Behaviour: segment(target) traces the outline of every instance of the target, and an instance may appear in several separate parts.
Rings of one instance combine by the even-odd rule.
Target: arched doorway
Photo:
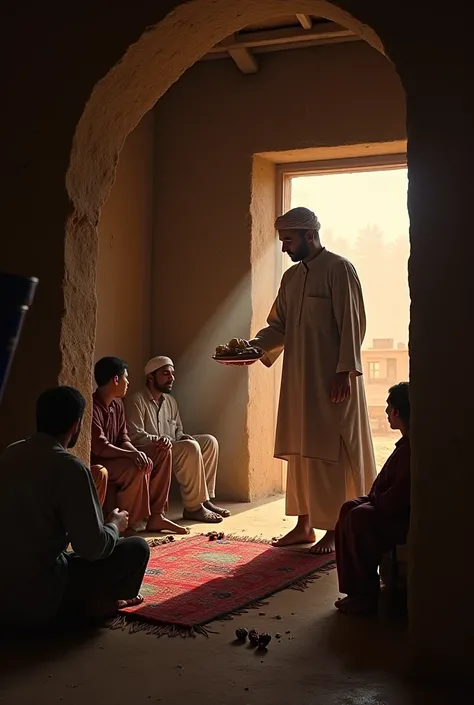
[[[75,210],[67,223],[64,295],[66,304],[61,326],[62,372],[60,378],[63,383],[74,383],[89,394],[96,312],[95,287],[95,266],[97,254],[97,227],[101,208],[112,186],[118,155],[126,137],[155,102],[182,73],[214,44],[243,25],[288,11],[288,4],[276,0],[220,3],[209,0],[196,0],[181,5],[158,25],[144,34],[96,86],[77,127],[67,178],[67,189]],[[432,364],[423,365],[423,356],[430,354],[422,338],[426,335],[434,343],[436,336],[430,320],[431,302],[440,299],[429,276],[422,273],[421,248],[427,246],[432,233],[451,226],[448,210],[440,205],[441,194],[451,199],[456,221],[461,229],[464,222],[457,193],[435,173],[441,167],[429,155],[441,133],[448,129],[455,133],[460,112],[456,102],[451,115],[437,103],[436,70],[429,71],[426,66],[435,56],[435,48],[421,59],[422,67],[417,74],[426,77],[426,94],[417,98],[417,80],[407,80],[407,67],[415,50],[415,31],[406,30],[413,46],[406,52],[404,84],[411,94],[412,119],[416,106],[418,113],[417,122],[412,121],[410,158],[417,168],[411,171],[411,217],[417,220],[416,258],[411,267],[414,321],[411,335],[418,389],[415,403],[417,418],[417,468],[423,466],[415,484],[415,500],[419,502],[422,492],[426,490],[427,504],[421,515],[417,511],[412,571],[414,576],[412,587],[417,642],[426,653],[431,650],[434,659],[444,663],[444,656],[450,645],[449,663],[454,668],[465,662],[465,655],[454,645],[462,643],[462,618],[454,603],[444,606],[439,627],[432,618],[439,607],[438,599],[456,598],[451,583],[435,584],[439,569],[438,559],[426,550],[437,527],[437,503],[444,500],[443,459],[450,461],[449,453],[430,437],[430,423],[436,422],[436,404],[430,409],[428,399],[422,400],[423,392],[430,389],[429,373],[436,372]],[[317,14],[352,28],[381,51],[381,42],[368,27],[330,3],[302,0],[291,4],[291,12]],[[436,251],[432,255],[433,272],[454,272],[456,251],[464,252],[460,237],[456,233],[455,247],[443,266]],[[446,537],[439,543],[450,555],[452,564],[461,565],[470,534],[466,534],[452,547]],[[454,136],[450,140],[451,150],[440,154],[441,163],[453,173],[456,166],[463,173],[459,147]],[[462,341],[453,316],[445,321],[445,331],[450,341]],[[468,278],[460,275],[449,295],[452,302],[461,286]],[[449,438],[454,441],[459,437],[454,422],[449,421]],[[452,80],[462,96],[461,74]],[[454,364],[455,358],[445,342],[443,351]],[[459,396],[444,393],[445,401],[450,400],[459,404]],[[437,125],[424,132],[424,123],[431,120]],[[426,201],[436,198],[431,215]],[[468,457],[458,452],[459,468]],[[426,183],[424,197],[419,198],[422,181]],[[443,628],[450,636],[444,647]],[[430,471],[435,466],[434,482],[430,483]],[[455,522],[456,513],[453,509],[448,520]],[[87,456],[87,437],[81,451]],[[176,51],[178,45],[186,46],[186,52]],[[463,513],[468,508],[463,498]],[[461,419],[459,429],[466,425]],[[439,114],[438,122],[432,117]]]
[[[382,41],[371,28],[332,3],[318,0],[295,0],[291,5],[278,1],[217,3],[212,0],[197,0],[179,6],[158,24],[145,32],[136,43],[130,46],[123,57],[94,88],[76,129],[65,183],[74,209],[66,225],[66,264],[69,273],[65,279],[66,308],[62,321],[61,337],[64,342],[61,383],[75,383],[89,395],[97,310],[95,288],[100,210],[108,196],[114,182],[118,157],[127,136],[136,126],[144,115],[180,76],[214,45],[243,26],[288,13],[310,13],[326,18],[350,29],[379,51],[383,52]],[[88,456],[88,439],[85,433],[79,453]],[[78,316],[81,321],[81,338],[75,341]]]
[[[344,24],[360,36],[366,38],[377,51],[382,51],[381,41],[374,32],[340,9],[328,3],[295,3],[293,8],[276,2],[240,5],[237,17],[227,8],[215,14],[211,23],[202,20],[208,15],[203,6],[198,9],[194,4],[183,5],[129,48],[122,61],[113,68],[95,88],[77,127],[66,184],[76,211],[68,222],[67,248],[72,261],[77,261],[86,242],[91,272],[94,265],[89,253],[97,253],[97,224],[101,206],[107,197],[114,180],[118,156],[126,137],[156,101],[201,55],[218,41],[244,24],[262,21],[279,14],[300,11],[315,12],[339,24]],[[268,428],[259,430],[268,439],[263,452],[261,442],[255,442],[250,449],[252,433],[242,434],[241,443],[236,442],[226,458],[232,483],[237,486],[236,478],[249,464],[255,466],[254,479],[243,477],[235,500],[253,496],[264,490],[255,467],[272,456],[273,434],[272,414],[260,401],[273,392],[270,376],[258,380],[252,369],[249,391],[240,387],[228,390],[242,410],[236,414],[238,428],[246,426],[252,430],[261,418],[269,418]],[[251,302],[255,326],[263,321],[271,301],[265,299],[260,305],[254,298]],[[81,310],[91,311],[97,305],[91,287],[89,307],[81,300]],[[175,53],[178,34],[187,51]],[[217,430],[219,437],[233,435],[223,426]],[[221,406],[225,395],[221,379],[219,398]],[[266,491],[278,491],[278,487],[267,482]],[[87,439],[83,438],[83,453],[87,454]],[[77,286],[84,286],[83,269]],[[261,252],[264,243],[261,239],[255,250]],[[225,487],[226,494],[232,491],[230,480]],[[267,478],[275,469],[265,468]],[[253,403],[244,398],[253,395]],[[199,376],[194,369],[191,379]],[[239,282],[235,285],[242,290],[243,283]],[[259,266],[253,261],[252,269]]]

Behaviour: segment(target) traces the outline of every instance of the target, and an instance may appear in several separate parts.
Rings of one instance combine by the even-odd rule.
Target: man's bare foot
[[[118,603],[118,609],[123,609],[129,607],[133,607],[143,603],[144,599],[142,595],[139,594],[134,598],[129,599],[125,600],[119,600]]]
[[[100,621],[112,618],[116,616],[118,611],[125,608],[135,606],[141,604],[145,599],[139,594],[134,598],[123,600],[119,600],[101,599],[88,606],[87,611],[87,617],[93,620],[98,620]]]
[[[208,500],[207,501],[203,503],[204,509],[205,508],[212,512],[220,515],[224,518],[228,518],[231,514],[229,510],[215,505],[212,501]]]
[[[161,514],[159,515],[153,515],[149,520],[145,529],[149,532],[157,532],[168,531],[177,534],[181,535],[189,533],[189,529],[178,524],[172,521],[165,516]]]
[[[377,609],[377,599],[370,597],[355,597],[348,596],[336,600],[335,607],[342,613],[356,615],[367,615],[376,613]]]
[[[272,545],[276,547],[282,547],[303,544],[314,543],[316,536],[314,529],[306,529],[297,524],[297,526],[281,538],[272,540]]]
[[[331,553],[335,551],[335,531],[327,531],[324,537],[310,548],[310,553],[317,555],[325,555]]]
[[[218,523],[222,521],[223,517],[219,514],[215,512],[211,511],[205,507],[201,505],[199,509],[195,511],[184,509],[183,514],[183,518],[189,520],[193,521],[197,521],[207,523]]]

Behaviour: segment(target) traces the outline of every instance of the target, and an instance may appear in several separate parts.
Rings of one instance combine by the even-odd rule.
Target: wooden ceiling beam
[[[311,16],[304,14],[297,14],[296,17],[298,21],[305,30],[309,30],[312,29],[313,23]]]
[[[209,52],[214,53],[228,52],[232,49],[238,49],[245,48],[249,49],[256,48],[283,45],[293,43],[302,43],[318,40],[322,41],[327,39],[332,40],[338,39],[351,38],[355,36],[353,32],[332,22],[314,24],[310,30],[305,30],[302,28],[287,28],[254,32],[243,32],[235,34],[216,45]]]
[[[229,48],[228,52],[241,72],[246,75],[258,73],[258,63],[256,59],[252,54],[248,48],[236,47],[238,48]]]

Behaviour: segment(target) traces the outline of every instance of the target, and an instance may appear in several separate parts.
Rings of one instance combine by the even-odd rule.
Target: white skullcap
[[[145,366],[144,370],[145,376],[151,374],[162,367],[168,365],[174,367],[174,363],[169,357],[165,356],[155,356],[148,361]]]
[[[304,207],[297,207],[278,217],[275,222],[275,229],[279,231],[282,230],[312,230],[319,231],[320,227],[320,224],[317,217],[314,212]]]

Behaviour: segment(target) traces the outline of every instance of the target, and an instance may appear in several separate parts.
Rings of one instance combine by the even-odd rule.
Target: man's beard
[[[173,385],[172,383],[169,383],[161,385],[159,384],[154,380],[153,385],[155,390],[161,393],[170,393],[172,389]]]
[[[300,262],[307,258],[309,254],[309,247],[307,242],[302,242],[295,252],[289,255],[292,261],[296,262]]]

